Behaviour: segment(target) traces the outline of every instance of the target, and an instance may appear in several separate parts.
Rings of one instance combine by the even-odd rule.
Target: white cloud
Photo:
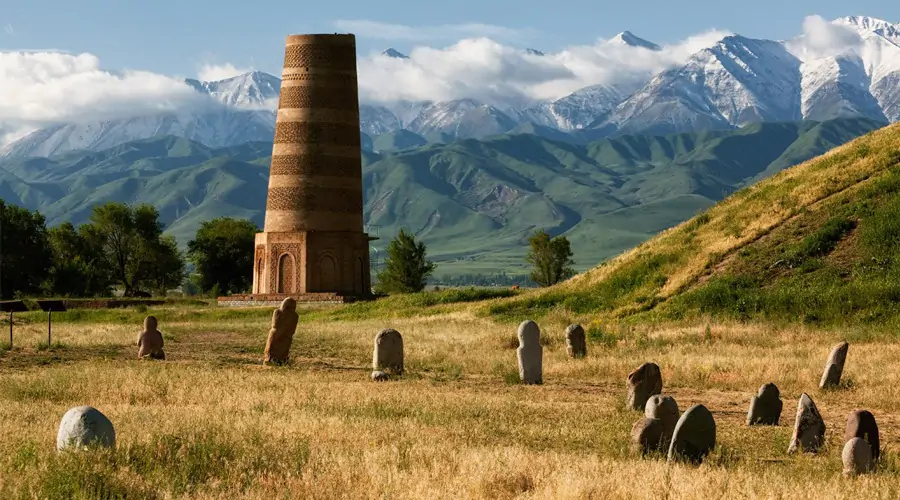
[[[826,57],[832,57],[849,51],[858,50],[862,45],[862,40],[859,34],[850,27],[845,25],[832,23],[817,15],[804,18],[802,35],[786,43],[786,47],[797,57],[802,60],[811,60]]]
[[[21,130],[54,123],[127,117],[138,115],[187,110],[191,107],[209,105],[210,100],[195,91],[181,80],[149,72],[128,70],[116,73],[101,69],[99,60],[91,54],[70,54],[55,52],[18,52],[0,52],[0,117],[0,126],[7,138],[20,134]]]
[[[438,41],[459,40],[460,38],[481,37],[510,41],[522,41],[535,34],[535,30],[527,29],[514,29],[496,25],[477,23],[451,24],[443,25],[414,27],[406,25],[367,20],[339,20],[334,22],[335,27],[343,31],[352,33],[361,38],[371,38],[383,40],[396,40],[421,42],[426,41]]]
[[[215,81],[222,80],[243,74],[252,71],[252,68],[239,68],[230,63],[226,63],[221,65],[205,64],[201,67],[198,73],[198,79],[202,81]]]
[[[709,31],[654,51],[627,45],[611,40],[601,40],[592,45],[570,46],[559,52],[538,56],[497,42],[486,37],[465,39],[441,49],[424,46],[414,48],[407,59],[392,58],[379,54],[373,54],[359,60],[360,95],[363,101],[385,102],[399,99],[416,100],[442,100],[471,97],[499,104],[510,104],[529,100],[561,97],[586,86],[602,83],[621,84],[645,80],[657,72],[686,62],[690,55],[713,44],[730,33],[719,31]]]

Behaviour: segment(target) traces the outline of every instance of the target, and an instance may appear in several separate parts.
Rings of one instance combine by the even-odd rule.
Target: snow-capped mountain
[[[192,79],[184,80],[190,85],[200,92],[205,93],[222,103],[230,106],[249,109],[258,108],[276,109],[280,90],[280,79],[276,77],[260,71],[255,71],[220,81],[202,82]]]
[[[372,137],[404,129],[433,140],[475,137],[527,129],[529,123],[568,132],[591,128],[590,137],[628,133],[665,133],[710,128],[733,128],[760,121],[823,120],[839,117],[863,116],[882,121],[900,121],[900,25],[868,17],[844,17],[831,22],[854,42],[835,53],[823,53],[799,37],[784,41],[760,40],[732,34],[693,54],[684,64],[658,73],[634,74],[611,83],[592,84],[559,99],[521,103],[490,103],[468,98],[440,102],[408,101],[360,105],[360,130]],[[280,79],[267,73],[253,72],[225,80],[210,82],[186,80],[210,105],[189,111],[92,123],[62,124],[38,130],[0,149],[0,156],[45,156],[75,149],[98,149],[160,134],[180,135],[215,147],[255,140],[272,140]],[[604,43],[660,52],[658,45],[626,31]],[[409,61],[409,57],[390,47],[382,55]],[[551,57],[530,47],[522,52],[533,57]]]

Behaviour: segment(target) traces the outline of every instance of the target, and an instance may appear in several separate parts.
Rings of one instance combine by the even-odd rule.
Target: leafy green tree
[[[52,260],[52,254],[49,248],[45,217],[36,211],[32,212],[26,209],[0,201],[0,298],[11,299],[17,294],[35,294],[41,291],[45,281],[49,277]]]
[[[46,291],[52,295],[83,297],[109,295],[113,283],[109,264],[106,259],[100,239],[93,234],[91,225],[84,225],[77,229],[69,221],[48,230],[49,241],[53,256],[53,263]]]
[[[433,262],[426,260],[426,246],[421,242],[417,242],[413,235],[401,229],[397,237],[388,244],[387,255],[384,266],[377,276],[377,290],[382,293],[413,293],[423,291],[428,278],[434,271],[436,266]]]
[[[90,218],[90,227],[85,229],[85,233],[91,238],[92,243],[100,245],[104,256],[109,265],[114,282],[123,286],[125,296],[132,296],[149,288],[157,291],[170,286],[178,286],[184,277],[184,260],[171,238],[163,238],[163,226],[159,219],[159,214],[153,206],[144,204],[133,207],[122,203],[111,202],[104,205],[95,206]]]
[[[249,291],[252,285],[252,274],[255,244],[255,235],[259,232],[259,228],[249,220],[221,217],[202,223],[195,236],[188,244],[188,258],[196,266],[196,285],[205,292],[212,290],[217,286],[219,293],[225,294]]]
[[[566,237],[560,236],[552,238],[544,230],[539,230],[529,239],[530,249],[526,261],[534,267],[530,275],[531,280],[542,286],[551,286],[571,277],[575,274],[572,267],[574,263],[570,243]]]

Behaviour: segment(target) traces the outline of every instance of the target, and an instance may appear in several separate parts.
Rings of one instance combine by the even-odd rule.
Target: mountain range
[[[438,275],[493,274],[502,269],[518,275],[526,271],[527,238],[538,228],[570,238],[578,269],[586,269],[690,217],[738,189],[816,155],[883,125],[881,121],[864,118],[844,118],[821,122],[754,123],[736,130],[712,130],[665,135],[625,135],[580,143],[548,137],[562,132],[534,126],[531,133],[516,132],[479,139],[459,139],[447,144],[418,144],[415,134],[381,135],[375,143],[393,138],[392,147],[407,139],[403,151],[363,153],[364,210],[366,223],[379,226],[381,239],[373,243],[373,258],[382,258],[387,241],[402,227],[410,229],[428,245],[429,257],[439,263]],[[0,199],[44,213],[50,226],[64,221],[85,222],[96,204],[113,201],[155,204],[168,231],[184,246],[202,222],[220,216],[247,217],[261,226],[265,208],[272,140],[247,142],[234,146],[212,147],[187,139],[167,135],[124,143],[98,151],[79,150],[43,157],[0,159]]]
[[[703,130],[728,130],[759,122],[822,121],[844,117],[862,117],[887,123],[900,120],[900,25],[867,17],[844,17],[831,22],[858,36],[860,43],[837,54],[802,53],[798,40],[772,41],[735,35],[726,37],[692,55],[685,64],[654,74],[637,74],[613,84],[595,84],[558,99],[523,103],[489,103],[470,98],[442,101],[363,103],[360,110],[360,128],[369,139],[402,131],[417,135],[414,142],[447,143],[456,139],[479,138],[540,126],[563,133],[576,143],[626,134],[667,134]],[[0,149],[0,155],[11,157],[46,156],[81,149],[100,150],[139,139],[162,135],[181,136],[214,148],[254,141],[272,140],[280,79],[262,72],[253,72],[216,82],[185,81],[198,92],[210,97],[210,105],[199,110],[138,116],[118,120],[56,124],[34,132]],[[660,51],[660,47],[627,31],[604,43],[623,44],[645,51]],[[383,52],[386,57],[407,58],[392,48]],[[544,56],[539,50],[526,49],[534,57]]]

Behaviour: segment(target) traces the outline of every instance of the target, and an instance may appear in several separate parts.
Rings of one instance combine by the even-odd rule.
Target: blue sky
[[[900,22],[900,2],[888,0],[821,1],[793,0],[761,0],[737,2],[702,0],[675,2],[668,0],[616,1],[603,5],[596,0],[455,0],[451,2],[336,0],[323,2],[275,0],[260,2],[229,0],[147,0],[142,2],[117,0],[6,0],[0,14],[0,50],[23,49],[53,49],[96,54],[107,69],[136,68],[172,75],[195,76],[202,65],[230,63],[241,68],[253,68],[279,74],[284,36],[291,33],[348,31],[348,27],[356,29],[360,54],[392,46],[406,52],[414,45],[445,46],[461,38],[484,33],[505,44],[554,51],[571,44],[590,44],[599,37],[608,38],[625,29],[662,45],[710,29],[728,30],[753,37],[783,39],[799,34],[804,17],[815,13],[829,19],[847,15],[865,15]],[[393,28],[375,23],[405,25],[412,29]]]

